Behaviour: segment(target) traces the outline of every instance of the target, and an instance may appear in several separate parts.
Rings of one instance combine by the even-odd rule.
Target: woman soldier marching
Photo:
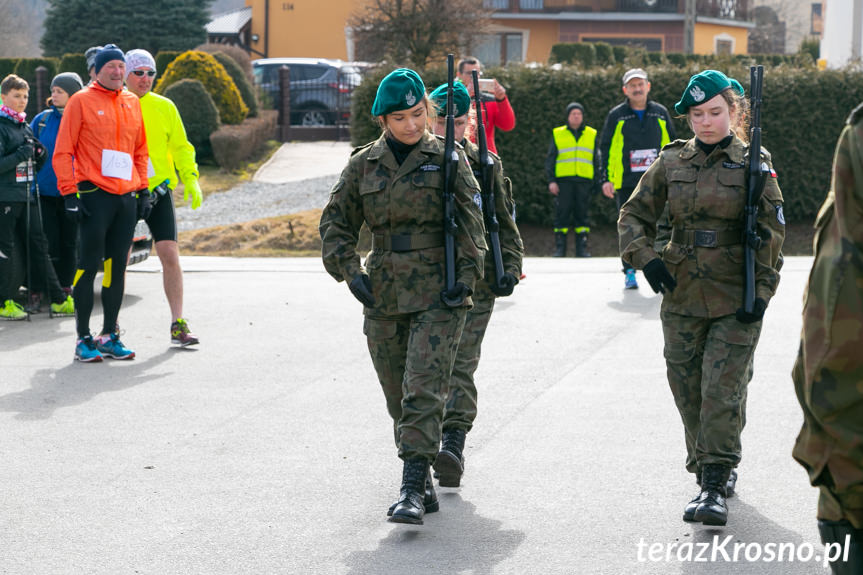
[[[473,297],[473,307],[468,311],[454,364],[443,421],[442,447],[433,465],[440,485],[446,487],[458,487],[464,470],[464,449],[466,434],[471,430],[477,414],[477,391],[473,377],[479,363],[482,342],[494,308],[496,297],[510,296],[520,277],[524,250],[521,237],[512,215],[514,205],[509,178],[504,178],[502,162],[492,151],[488,153],[493,162],[492,176],[496,212],[499,223],[499,235],[504,273],[500,287],[496,283],[494,261],[491,253],[487,254],[486,261],[485,278],[477,283]],[[479,147],[471,142],[466,132],[475,126],[471,111],[471,100],[465,85],[459,82],[453,88],[455,141],[462,144],[475,176],[481,180]],[[443,84],[428,95],[438,114],[434,127],[435,134],[444,135],[446,128],[445,119],[442,115],[446,109],[447,85]],[[486,237],[486,242],[491,250],[491,241]]]
[[[347,281],[350,291],[364,305],[364,333],[394,426],[397,453],[403,461],[403,479],[398,501],[390,508],[391,522],[422,524],[424,513],[439,510],[428,472],[440,446],[442,418],[453,362],[476,281],[481,278],[486,247],[481,213],[473,200],[481,192],[461,151],[454,193],[456,200],[456,283],[450,290],[444,290],[444,143],[427,131],[429,104],[421,77],[414,71],[402,68],[389,73],[379,85],[372,110],[384,132],[377,140],[354,151],[332,192],[321,218],[322,255],[325,268],[338,281]],[[356,250],[359,231],[364,222],[372,232],[372,250],[362,264]]]
[[[686,466],[701,485],[700,493],[685,506],[683,520],[723,526],[727,521],[727,485],[741,457],[740,435],[745,422],[745,402],[754,351],[760,335],[763,314],[778,285],[784,235],[783,199],[767,152],[761,149],[761,158],[770,170],[758,208],[758,229],[764,245],[756,253],[756,300],[752,314],[740,309],[744,282],[743,224],[747,190],[746,167],[748,144],[732,130],[741,125],[746,109],[742,86],[719,71],[708,70],[692,76],[675,110],[686,117],[696,137],[686,141],[680,139],[666,146],[655,163],[645,173],[629,201],[622,208],[618,223],[622,258],[643,271],[654,292],[664,293],[661,310],[668,381],[684,425],[687,454]],[[672,227],[671,241],[658,255],[654,249],[657,222],[667,203]]]

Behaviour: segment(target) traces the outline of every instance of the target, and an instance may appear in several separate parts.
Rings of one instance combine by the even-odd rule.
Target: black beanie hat
[[[123,51],[113,44],[108,44],[101,49],[96,55],[94,62],[95,72],[98,74],[102,67],[107,63],[114,60],[119,60],[125,62],[125,59]]]
[[[567,119],[570,113],[573,109],[579,109],[584,115],[585,111],[584,106],[577,102],[572,102],[567,106],[566,111],[566,115]]]

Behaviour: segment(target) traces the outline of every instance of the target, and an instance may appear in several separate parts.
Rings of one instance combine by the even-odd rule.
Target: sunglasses
[[[154,77],[156,73],[155,71],[149,70],[136,70],[131,73],[139,77],[143,77],[145,74],[150,77]]]

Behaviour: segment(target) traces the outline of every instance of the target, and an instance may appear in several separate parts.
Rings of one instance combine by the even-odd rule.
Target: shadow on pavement
[[[648,285],[647,288],[647,295],[641,293],[646,287],[642,287],[638,290],[622,290],[623,294],[621,299],[616,301],[610,301],[607,303],[608,307],[616,311],[631,314],[637,314],[646,319],[659,319],[659,309],[662,300],[658,297],[654,297]]]
[[[70,346],[70,364],[60,369],[49,368],[39,370],[32,376],[30,389],[0,396],[0,412],[17,412],[16,419],[23,420],[42,420],[50,418],[57,409],[82,404],[91,400],[100,393],[120,391],[151,381],[171,376],[172,372],[148,374],[146,372],[171,358],[178,351],[174,348],[169,348],[161,354],[142,361],[136,359],[125,361],[106,359],[100,364],[87,364],[75,363],[72,359],[72,350]]]
[[[438,491],[442,511],[424,516],[424,526],[394,525],[389,534],[380,541],[377,548],[371,551],[356,551],[347,556],[345,564],[350,567],[349,575],[418,575],[426,573],[470,573],[474,575],[489,575],[493,573],[497,564],[513,555],[526,536],[523,532],[515,530],[500,530],[502,522],[477,515],[475,505],[463,500],[457,492]]]

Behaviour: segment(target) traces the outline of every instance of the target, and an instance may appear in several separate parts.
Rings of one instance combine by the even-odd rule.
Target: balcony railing
[[[676,13],[683,14],[685,10],[685,0],[616,0],[611,8],[604,10],[600,7],[610,5],[600,0],[483,0],[484,7],[501,12],[542,12],[551,14],[565,12],[612,12],[639,13]],[[698,16],[740,21],[749,21],[752,0],[696,0],[696,12]]]

